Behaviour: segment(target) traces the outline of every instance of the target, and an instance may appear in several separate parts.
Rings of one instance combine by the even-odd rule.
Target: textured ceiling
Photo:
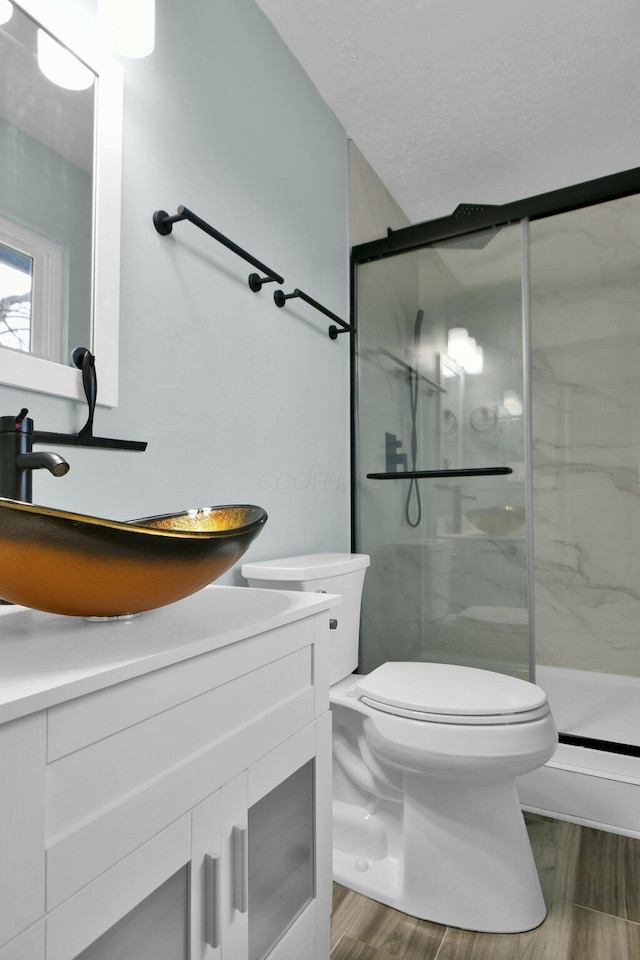
[[[417,222],[449,214],[459,202],[503,203],[640,165],[640,3],[636,0],[256,0],[319,91],[411,221]]]

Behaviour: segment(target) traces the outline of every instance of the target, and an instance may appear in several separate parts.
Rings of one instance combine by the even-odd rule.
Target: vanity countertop
[[[185,599],[129,620],[98,622],[50,614],[17,606],[0,606],[0,724],[79,696],[274,629],[331,608],[342,601],[335,595],[212,585]]]

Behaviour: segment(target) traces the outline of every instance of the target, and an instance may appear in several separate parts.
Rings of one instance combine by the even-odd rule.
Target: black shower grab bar
[[[300,298],[326,316],[335,321],[343,329],[339,329],[335,326],[331,325],[328,332],[331,339],[334,340],[342,333],[354,331],[354,327],[344,321],[335,314],[309,296],[296,287],[293,292],[289,294],[285,294],[281,289],[274,292],[274,301],[278,307],[283,307],[287,300],[294,298]]]
[[[438,478],[447,477],[463,477],[505,475],[514,473],[511,467],[493,467],[491,468],[472,468],[452,470],[409,471],[390,473],[369,473],[365,475],[369,479],[391,480],[402,479]]]
[[[248,285],[253,292],[259,292],[264,283],[275,282],[284,283],[283,277],[254,257],[187,208],[181,205],[177,209],[177,214],[172,216],[163,210],[156,210],[153,215],[153,222],[157,232],[164,236],[169,235],[172,231],[173,224],[186,219],[266,275],[266,277],[262,277],[255,273],[250,274],[248,278]]]

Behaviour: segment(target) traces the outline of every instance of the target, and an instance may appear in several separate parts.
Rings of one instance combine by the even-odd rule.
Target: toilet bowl
[[[331,631],[332,644],[338,651],[332,662],[330,698],[333,721],[334,780],[333,784],[334,878],[349,888],[418,918],[484,932],[521,932],[537,926],[545,918],[546,910],[515,786],[515,778],[544,764],[554,753],[558,737],[544,692],[532,683],[486,670],[440,663],[386,662],[365,676],[350,673],[357,666],[357,638],[361,588],[369,558],[363,555],[318,554],[242,566],[242,572],[251,586],[327,591],[342,594],[343,606],[337,609],[337,629]]]

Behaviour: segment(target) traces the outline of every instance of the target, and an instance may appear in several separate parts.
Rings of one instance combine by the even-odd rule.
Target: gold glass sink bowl
[[[468,520],[481,531],[491,535],[503,535],[516,530],[523,525],[525,518],[525,508],[521,506],[507,505],[502,505],[489,508],[478,508],[468,511],[465,515]]]
[[[7,601],[58,614],[86,617],[112,617],[138,613],[168,604],[188,596],[214,581],[240,559],[266,522],[267,514],[262,508],[252,505],[216,506],[122,522],[63,511],[0,497],[0,597]]]

